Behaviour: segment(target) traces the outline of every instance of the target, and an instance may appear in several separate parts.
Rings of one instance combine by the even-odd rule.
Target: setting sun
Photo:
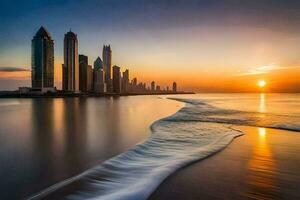
[[[258,83],[258,86],[262,88],[265,87],[266,83],[266,81],[262,80],[261,79]]]

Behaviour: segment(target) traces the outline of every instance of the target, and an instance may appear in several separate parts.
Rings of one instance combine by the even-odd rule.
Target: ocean
[[[18,105],[17,100],[5,100],[0,103],[1,119],[5,119],[5,112],[10,119],[21,120],[17,124],[31,124],[33,119],[37,120],[32,127],[39,127],[33,138],[31,133],[32,129],[24,128],[31,137],[25,141],[35,140],[40,137],[44,138],[41,144],[37,144],[31,153],[44,158],[37,166],[45,168],[37,170],[49,176],[57,176],[57,183],[53,184],[53,180],[44,183],[49,186],[39,191],[37,189],[29,195],[25,192],[30,199],[36,199],[41,198],[59,189],[75,182],[79,182],[84,186],[73,191],[67,195],[66,199],[99,199],[122,200],[147,199],[165,178],[179,169],[187,165],[205,158],[218,152],[225,148],[237,137],[243,137],[243,133],[234,126],[238,125],[290,130],[295,131],[295,135],[300,129],[300,107],[299,94],[197,94],[193,95],[128,97],[121,97],[116,100],[96,98],[81,100],[69,99],[51,100],[47,99],[23,100],[32,106],[19,110],[15,110]],[[51,119],[55,121],[63,120],[69,122],[68,127],[63,124],[57,127],[46,126],[52,130],[44,130],[43,124],[48,118],[50,112],[53,112]],[[98,151],[86,151],[94,145],[103,150],[103,146],[109,149],[120,148],[105,157]],[[48,143],[57,131],[62,134],[67,132],[72,145],[61,142],[66,138],[57,137],[50,147]],[[62,179],[60,170],[53,170],[51,165],[58,165],[58,167],[65,167],[64,174],[70,169],[74,173],[83,170],[75,175]],[[49,160],[58,157],[52,154],[58,153],[54,150],[60,142],[65,151],[64,156],[57,161]],[[112,131],[112,126],[122,130],[114,131],[123,135],[114,135],[107,140],[101,141],[104,135]],[[62,101],[60,109],[49,110],[44,108],[50,102],[54,104],[59,104],[54,101]],[[73,162],[67,164],[84,166],[82,163],[90,163],[84,167],[73,170],[73,166],[65,166],[65,159],[69,159]],[[140,127],[137,133],[135,125],[140,123],[149,124],[151,133]],[[8,126],[9,120],[1,120],[1,139],[5,136],[3,126]],[[34,108],[38,104],[28,120],[22,113]],[[170,113],[171,105],[180,108],[175,114]],[[6,156],[18,161],[9,151],[6,146]],[[90,133],[92,128],[93,138],[87,139],[85,135]],[[130,111],[140,106],[144,108],[139,112]],[[15,129],[19,131],[20,127],[9,127],[10,134]],[[22,143],[21,136],[14,134],[15,139]],[[107,112],[111,112],[114,117],[106,118]],[[35,168],[29,166],[31,173],[35,174]],[[107,127],[107,123],[112,123],[107,129],[99,128],[103,126]],[[165,116],[160,119],[155,119],[159,114]],[[78,137],[77,143],[73,141],[72,137]],[[39,184],[33,180],[26,183]],[[22,115],[27,120],[22,123]],[[72,160],[73,155],[77,155],[75,161]],[[0,171],[4,172],[9,168],[5,168]],[[97,160],[97,152],[101,158]],[[120,145],[120,140],[126,144]],[[9,185],[4,182],[1,186]],[[113,115],[119,113],[117,118]],[[21,160],[23,155],[18,155]],[[97,113],[93,110],[98,108]],[[91,152],[93,157],[89,158]],[[127,124],[122,124],[125,120]],[[56,112],[64,113],[63,115]],[[107,106],[111,106],[108,110]]]

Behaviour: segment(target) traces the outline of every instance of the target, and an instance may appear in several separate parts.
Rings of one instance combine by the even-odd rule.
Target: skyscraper
[[[107,85],[108,92],[110,92],[112,91],[111,84],[111,69],[112,57],[112,53],[110,45],[106,46],[105,44],[103,47],[102,57],[103,61],[103,66],[105,74],[105,81]]]
[[[107,87],[105,81],[105,73],[103,69],[101,69],[95,70],[94,68],[94,92],[97,93],[105,93],[107,89],[105,88]]]
[[[116,66],[113,66],[113,92],[116,93],[120,93],[121,91],[121,78],[120,67]]]
[[[94,69],[96,70],[103,69],[103,63],[100,57],[96,57],[98,58],[94,61]]]
[[[173,90],[173,92],[177,92],[177,83],[175,82],[173,82],[172,92]]]
[[[54,43],[48,31],[42,26],[41,26],[32,40],[32,71],[31,75],[32,81],[32,87],[35,88],[53,87],[54,85]]]
[[[93,89],[93,70],[91,65],[88,65],[87,68],[87,92],[91,92]]]
[[[127,69],[123,72],[122,81],[122,92],[124,93],[128,93],[129,91],[129,70]]]
[[[88,57],[84,55],[79,55],[79,90],[83,92],[87,92],[87,79],[88,73],[87,75],[88,71]]]
[[[153,80],[151,83],[151,90],[152,92],[155,91],[155,82]]]
[[[63,90],[67,91],[78,92],[79,90],[79,67],[78,48],[78,44],[77,35],[70,31],[69,32],[65,34],[64,41],[64,54],[63,75]]]

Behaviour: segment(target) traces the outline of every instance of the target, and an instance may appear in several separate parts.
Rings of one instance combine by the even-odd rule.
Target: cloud
[[[31,75],[31,70],[21,67],[0,67],[0,80],[26,80],[30,79]]]
[[[279,66],[273,63],[273,64],[261,66],[255,67],[249,67],[246,71],[242,72],[241,71],[237,74],[235,75],[239,76],[243,76],[256,75],[269,73],[273,71],[280,70],[284,70],[293,68],[297,68],[300,66],[287,66],[285,67]]]
[[[19,67],[0,67],[0,72],[23,72],[30,71],[30,70],[25,68]]]

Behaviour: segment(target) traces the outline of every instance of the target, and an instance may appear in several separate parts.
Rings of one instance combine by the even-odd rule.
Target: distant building
[[[103,47],[102,57],[103,61],[103,67],[105,74],[105,82],[107,83],[108,91],[109,92],[111,92],[112,88],[111,83],[111,69],[112,57],[112,53],[110,45],[106,46],[105,44]]]
[[[87,92],[87,75],[88,61],[88,57],[84,55],[79,55],[79,90],[83,92]]]
[[[124,93],[128,93],[129,91],[129,70],[127,69],[123,72],[122,81],[122,92]]]
[[[93,76],[94,76],[92,67],[93,66],[89,65],[87,67],[87,89],[86,87],[87,91],[88,92],[92,92],[93,90],[93,78],[94,80]],[[105,85],[105,91],[103,92],[106,92],[106,87]]]
[[[94,69],[96,70],[103,69],[103,63],[100,57],[96,57],[98,58],[94,61]]]
[[[33,37],[32,42],[32,71],[31,75],[32,83],[32,88],[49,88],[54,87],[54,43],[48,31],[42,26],[37,32],[35,36]]]
[[[169,91],[169,86],[168,87],[167,85],[166,90]]]
[[[121,78],[120,67],[116,66],[113,66],[113,92],[116,93],[120,93],[121,91]]]
[[[78,92],[79,90],[79,67],[78,48],[78,44],[77,35],[70,31],[69,32],[65,34],[64,41],[64,54],[63,75],[63,90],[67,91]]]
[[[155,91],[155,82],[153,80],[151,83],[151,91]]]
[[[94,92],[97,93],[103,93],[107,92],[107,86],[105,82],[105,73],[103,69],[101,69],[95,70],[94,68]]]
[[[173,92],[177,92],[177,83],[175,82],[173,82],[172,92],[173,90]]]
[[[159,85],[156,86],[156,91],[159,92],[161,90]]]
[[[135,86],[137,86],[137,78],[134,78],[132,81],[132,85]]]

